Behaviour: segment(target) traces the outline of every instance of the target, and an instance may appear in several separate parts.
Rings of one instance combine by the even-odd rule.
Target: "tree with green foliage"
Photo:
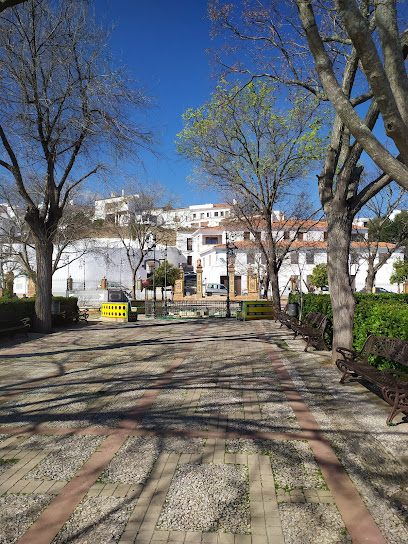
[[[408,261],[404,260],[405,259],[400,258],[393,263],[393,267],[395,272],[390,276],[390,283],[393,284],[398,283],[398,293],[400,290],[400,284],[404,283],[408,281]]]
[[[217,87],[210,100],[196,110],[190,109],[183,115],[184,129],[178,136],[178,150],[182,156],[194,163],[200,185],[206,184],[217,190],[233,205],[236,221],[231,221],[230,230],[245,228],[251,232],[260,252],[264,257],[275,306],[280,308],[280,297],[278,275],[281,266],[296,236],[292,240],[284,239],[285,224],[290,220],[297,219],[294,230],[298,232],[306,222],[302,220],[310,214],[306,189],[308,173],[324,151],[325,140],[322,134],[322,118],[316,115],[315,102],[301,94],[285,102],[267,82],[252,81],[241,90],[239,84],[229,85],[223,82]],[[278,209],[286,215],[278,232],[273,227],[273,209]]]
[[[405,211],[395,213],[400,207],[405,208],[406,204],[407,192],[403,189],[398,187],[393,183],[388,186],[371,200],[367,205],[367,209],[371,217],[368,222],[368,232],[357,229],[357,241],[360,247],[358,253],[359,257],[367,263],[367,273],[365,281],[365,291],[368,293],[372,292],[376,275],[394,253],[406,247],[408,240],[408,213]]]
[[[154,275],[155,281],[155,287],[161,287],[170,286],[174,287],[176,280],[180,278],[180,272],[179,268],[178,268],[167,261],[163,261],[160,265],[155,271]],[[150,282],[152,286],[152,278]]]
[[[302,88],[320,100],[323,107],[331,106],[335,114],[330,141],[322,168],[318,176],[319,195],[328,225],[327,254],[329,285],[333,310],[333,355],[337,346],[352,347],[352,337],[355,303],[349,271],[349,253],[354,218],[373,197],[393,180],[408,190],[408,77],[405,62],[408,52],[408,33],[406,29],[405,6],[392,0],[317,2],[306,0],[283,0],[279,2],[264,2],[257,0],[224,3],[217,0],[209,2],[209,16],[214,26],[213,30],[226,40],[214,54],[223,75],[239,73],[244,84],[258,76],[286,87],[287,92]],[[368,183],[361,179],[364,168],[361,159],[363,152],[367,153],[380,169],[380,176],[373,176]],[[393,154],[387,139],[374,129],[378,119],[382,121],[386,134],[398,150]]]
[[[312,273],[309,277],[312,284],[316,287],[320,289],[328,285],[328,280],[327,263],[320,263],[314,267]]]

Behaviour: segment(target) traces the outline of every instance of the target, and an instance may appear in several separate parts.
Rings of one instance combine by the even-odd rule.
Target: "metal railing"
[[[227,308],[226,301],[184,301],[172,302],[168,301],[165,305],[164,301],[156,301],[155,306],[153,301],[146,301],[145,306],[146,316],[161,318],[193,318],[216,317],[225,317]],[[231,317],[236,317],[236,313],[240,306],[240,302],[230,301]]]

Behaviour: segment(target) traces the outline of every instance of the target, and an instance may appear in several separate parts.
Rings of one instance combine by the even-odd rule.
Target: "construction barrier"
[[[101,304],[101,317],[107,320],[122,321],[126,322],[131,321],[137,321],[137,308],[129,305],[129,303],[119,302],[115,303],[111,302],[106,302]]]
[[[245,321],[251,320],[268,319],[274,319],[273,310],[273,303],[270,301],[264,300],[266,301],[242,301],[240,310],[237,311],[237,319]]]

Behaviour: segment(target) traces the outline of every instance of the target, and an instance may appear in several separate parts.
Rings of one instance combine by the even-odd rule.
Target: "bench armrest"
[[[345,360],[351,360],[356,358],[357,354],[358,353],[353,350],[348,349],[350,348],[342,347],[338,347],[337,346],[336,351],[342,355]]]

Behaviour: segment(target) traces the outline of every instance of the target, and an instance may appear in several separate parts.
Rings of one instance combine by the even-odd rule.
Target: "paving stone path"
[[[407,505],[407,424],[401,414],[395,427],[385,426],[386,404],[357,383],[338,384],[339,375],[324,352],[302,353],[303,344],[272,322],[243,323],[232,320],[156,321],[145,319],[131,325],[94,322],[26,342],[0,347],[0,544],[81,544],[191,542],[195,543],[310,544],[370,543],[408,544]]]

